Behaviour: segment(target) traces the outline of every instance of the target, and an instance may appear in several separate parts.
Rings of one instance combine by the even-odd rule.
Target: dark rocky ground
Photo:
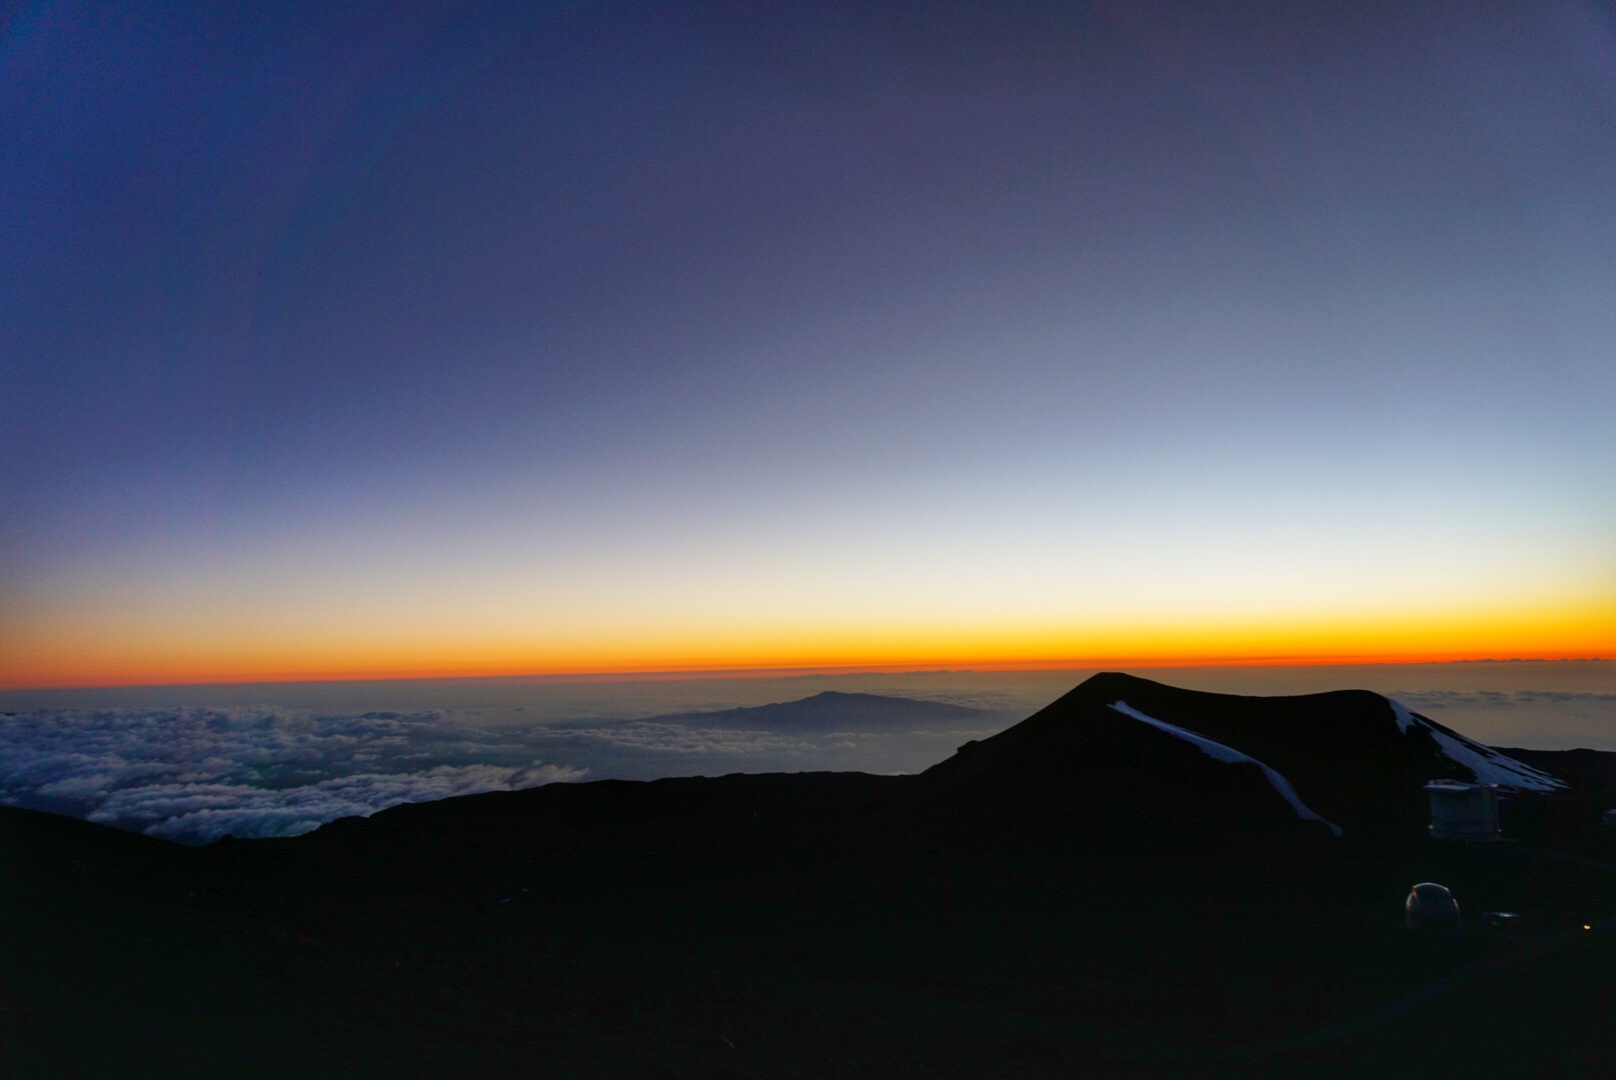
[[[564,785],[400,807],[287,841],[228,841],[195,850],[27,810],[1,810],[0,1076],[956,1077],[1403,1076],[1422,1070],[1488,1075],[1608,1076],[1616,1026],[1616,842],[1597,828],[1597,811],[1616,797],[1598,759],[1575,758],[1570,792],[1512,805],[1511,842],[1467,847],[1430,841],[1421,783],[1448,768],[1423,742],[1388,736],[1383,698],[1357,693],[1266,700],[1196,694],[1122,676],[1098,676],[1037,716],[915,777],[814,774]],[[1402,897],[1423,879],[1449,884],[1472,917],[1487,909],[1524,912],[1526,931],[1424,937],[1402,929]],[[1105,706],[1120,698],[1155,717],[1214,736],[1279,769],[1343,837],[1298,818],[1252,765],[1227,765]],[[1558,757],[1518,757],[1557,773]]]

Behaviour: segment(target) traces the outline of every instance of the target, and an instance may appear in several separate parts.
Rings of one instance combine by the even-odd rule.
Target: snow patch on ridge
[[[1400,731],[1406,735],[1411,727],[1417,726],[1426,731],[1437,743],[1443,755],[1472,772],[1477,783],[1505,785],[1541,792],[1549,792],[1566,787],[1565,783],[1552,776],[1462,736],[1439,729],[1395,700],[1387,699]]]
[[[1237,750],[1193,732],[1153,718],[1129,706],[1120,700],[1109,706],[1118,712],[1189,742],[1214,759],[1230,764],[1249,763],[1259,766],[1271,785],[1293,808],[1301,819],[1321,822],[1339,837],[1344,830],[1320,816],[1303,802],[1288,779],[1269,766]]]

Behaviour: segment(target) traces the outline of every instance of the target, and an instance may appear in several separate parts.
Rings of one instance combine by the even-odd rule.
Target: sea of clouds
[[[52,811],[185,843],[206,843],[226,835],[247,838],[299,835],[337,818],[370,814],[397,804],[576,780],[823,769],[906,771],[945,757],[961,740],[986,734],[986,730],[793,732],[703,727],[695,717],[580,721],[522,725],[477,726],[440,711],[323,715],[274,706],[95,709],[49,709],[0,714],[0,804]]]
[[[529,749],[511,735],[476,731],[432,714],[369,713],[353,716],[316,716],[266,707],[143,709],[122,711],[46,710],[0,715],[0,803],[61,813],[183,842],[202,843],[222,836],[255,837],[296,835],[343,816],[367,815],[392,805],[583,778],[587,770],[535,760]]]

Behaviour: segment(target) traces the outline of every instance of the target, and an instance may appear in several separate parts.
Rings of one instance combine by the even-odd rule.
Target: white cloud
[[[400,803],[429,801],[460,795],[526,788],[552,782],[579,780],[585,770],[547,765],[526,768],[474,765],[440,766],[417,773],[349,775],[291,789],[269,790],[242,785],[208,784],[164,784],[125,789],[110,793],[89,817],[95,821],[126,826],[146,822],[143,832],[183,842],[205,842],[227,834],[243,837],[289,836],[307,832],[330,820],[350,816],[364,816]]]
[[[580,779],[588,770],[536,761],[521,732],[490,733],[462,727],[435,713],[313,716],[282,708],[256,708],[107,711],[49,710],[0,716],[0,802],[56,811],[186,842],[206,842],[227,834],[248,837],[297,835],[338,817],[369,814],[395,804]]]
[[[804,732],[756,727],[703,726],[699,716],[473,727],[443,712],[320,715],[274,706],[95,710],[58,709],[0,715],[0,802],[54,811],[186,842],[203,843],[227,834],[243,837],[296,835],[339,817],[370,814],[392,805],[597,776],[637,779],[722,772],[857,769],[880,772],[915,771],[947,755],[939,746],[982,735],[976,720],[968,732],[901,732],[870,729]]]

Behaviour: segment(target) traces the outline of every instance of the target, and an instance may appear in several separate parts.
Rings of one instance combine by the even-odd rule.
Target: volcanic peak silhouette
[[[1251,697],[1185,690],[1131,675],[1109,671],[1095,675],[1035,715],[991,738],[970,744],[921,775],[917,785],[942,813],[970,813],[989,820],[1027,812],[1122,843],[1159,845],[1175,832],[1195,836],[1256,829],[1294,832],[1298,811],[1262,766],[1283,777],[1306,807],[1348,833],[1369,836],[1418,828],[1429,819],[1423,784],[1437,778],[1468,780],[1501,778],[1543,791],[1560,785],[1554,778],[1408,711],[1380,695],[1359,689],[1297,696]],[[1183,736],[1190,733],[1228,751],[1222,759]],[[1133,711],[1180,731],[1179,735],[1132,718]],[[1304,832],[1325,832],[1304,819]]]

